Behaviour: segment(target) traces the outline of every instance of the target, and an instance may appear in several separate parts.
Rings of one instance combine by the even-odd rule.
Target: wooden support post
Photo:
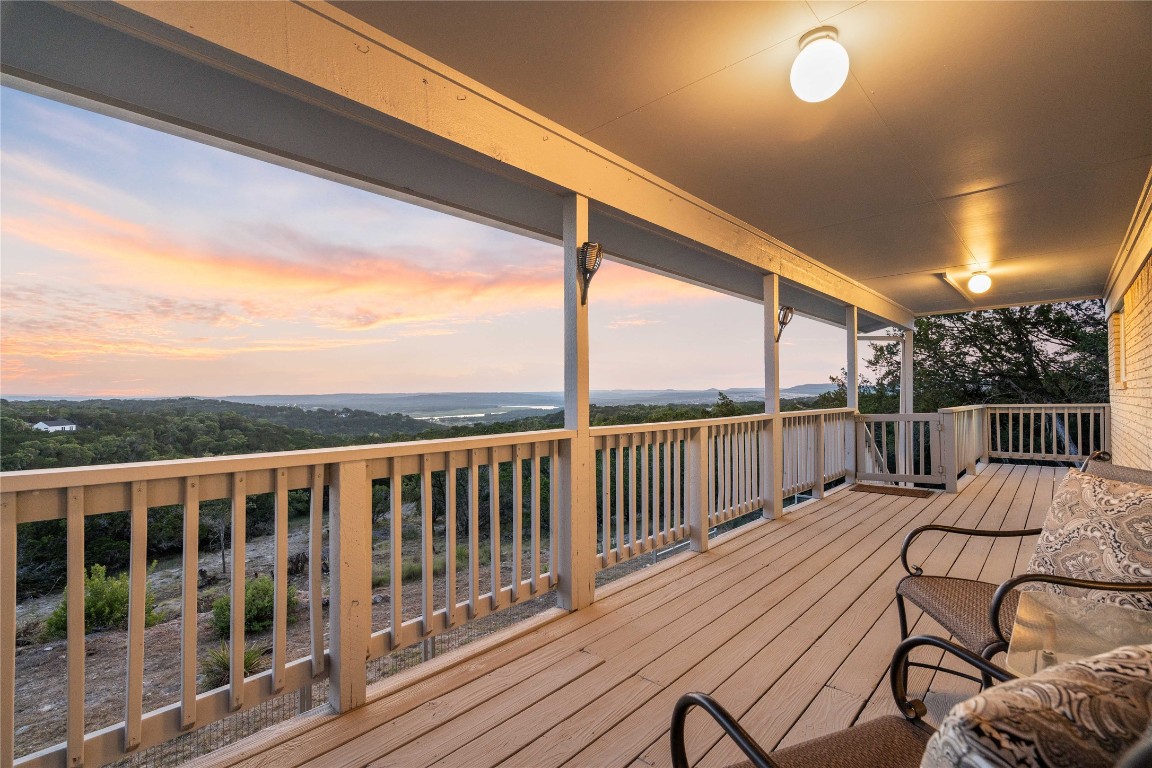
[[[765,370],[765,413],[773,415],[772,421],[765,423],[762,448],[763,462],[761,466],[762,478],[761,486],[764,490],[764,518],[773,519],[782,513],[783,505],[782,483],[783,479],[783,424],[780,418],[780,369],[779,346],[776,338],[779,333],[779,277],[775,274],[764,275],[763,283]]]
[[[589,390],[588,306],[580,300],[581,276],[577,266],[577,250],[588,238],[588,199],[580,194],[564,198],[563,209],[565,339],[565,429],[576,430],[574,439],[561,441],[558,480],[558,556],[557,560],[559,603],[562,608],[576,610],[591,604],[594,599],[596,537],[593,441],[590,434]]]
[[[913,392],[913,330],[904,330],[902,338],[901,350],[899,413],[904,414],[914,413]],[[912,432],[907,422],[900,422],[896,425],[897,433],[897,472],[901,474],[911,474],[911,469],[910,463],[912,454],[911,446]]]
[[[939,452],[933,455],[933,463],[937,464],[937,470],[943,472],[944,476],[945,489],[947,493],[957,493],[957,487],[958,465],[956,447],[956,412],[950,409],[941,411],[940,415],[942,421],[939,433],[940,443],[937,447]]]
[[[698,427],[690,430],[687,448],[687,462],[686,471],[688,521],[691,551],[704,552],[708,550],[708,532],[709,528],[708,501],[708,427]]]
[[[846,347],[846,406],[859,412],[858,337],[858,308],[849,304],[845,309]],[[845,426],[845,438],[843,448],[845,455],[845,484],[850,485],[855,483],[857,458],[856,447],[856,433],[857,425],[855,419],[849,419]]]
[[[366,698],[366,665],[371,617],[371,511],[369,506],[371,494],[365,461],[352,461],[334,465],[329,494],[330,550],[330,683],[329,700],[336,712],[345,712],[364,703]],[[395,475],[392,483],[400,482]]]

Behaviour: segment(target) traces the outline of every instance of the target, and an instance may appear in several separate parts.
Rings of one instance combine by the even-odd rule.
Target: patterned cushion
[[[943,720],[927,746],[920,768],[1058,768],[1090,768],[1111,766],[1140,739],[1152,720],[1152,644],[1119,648],[1108,653],[1055,666],[1029,677],[1002,683],[954,707]]]
[[[1152,486],[1110,479],[1072,469],[1067,474],[1055,493],[1034,553],[1026,569],[1030,572],[1101,581],[1152,582]],[[1152,611],[1152,593],[1130,593],[1087,590],[1050,585],[1031,585],[1024,589],[1047,589],[1059,593],[1084,597]]]

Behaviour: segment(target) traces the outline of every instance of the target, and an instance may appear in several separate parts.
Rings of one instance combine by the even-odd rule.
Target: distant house
[[[50,420],[36,423],[33,427],[35,429],[52,433],[55,432],[71,432],[77,430],[77,425],[67,420]]]

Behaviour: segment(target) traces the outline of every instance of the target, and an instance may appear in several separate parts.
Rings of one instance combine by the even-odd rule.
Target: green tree
[[[719,392],[716,405],[711,408],[711,415],[715,417],[727,417],[740,415],[740,409],[730,397],[723,392]]]
[[[914,408],[919,412],[931,412],[941,408],[986,403],[1095,403],[1108,401],[1107,326],[1101,301],[1084,301],[980,311],[917,318],[913,354],[914,376]],[[860,410],[864,413],[890,413],[898,411],[901,356],[896,338],[891,344],[873,344],[860,377]],[[812,403],[819,408],[841,407],[846,403],[845,370],[830,379],[838,388],[817,397]]]

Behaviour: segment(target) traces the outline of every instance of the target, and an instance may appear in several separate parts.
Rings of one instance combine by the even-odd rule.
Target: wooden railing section
[[[101,765],[232,715],[287,692],[299,690],[307,702],[312,684],[331,675],[330,701],[342,710],[363,702],[367,662],[548,591],[557,584],[555,490],[549,478],[562,442],[572,439],[574,432],[557,431],[259,455],[6,473],[0,501],[0,710],[4,710],[0,765],[59,766]],[[197,616],[199,516],[203,502],[224,499],[230,508],[230,682],[212,691],[197,692],[197,623],[182,620],[179,701],[148,713],[142,711],[148,509],[179,504],[184,514],[182,617]],[[14,760],[16,553],[17,525],[54,518],[67,520],[67,736],[63,743]],[[87,517],[118,512],[131,514],[130,614],[124,722],[92,732],[85,732],[84,522]],[[244,677],[246,562],[245,518],[249,497],[271,493],[274,506],[274,613],[271,670]],[[288,501],[290,492],[308,495],[309,653],[299,658],[287,658]],[[382,515],[388,522],[390,611],[378,628],[372,622],[372,514]],[[422,525],[416,537],[420,575],[404,579],[405,535],[401,512],[405,504],[418,508]],[[330,579],[330,643],[324,642],[323,586]],[[448,509],[467,519],[467,535],[458,536]],[[405,581],[419,584],[419,600],[405,602]],[[467,568],[457,570],[456,545],[467,544]],[[322,544],[327,521],[332,556],[326,559]],[[435,591],[438,554],[442,559],[442,589]],[[511,520],[512,531],[501,532],[501,508]],[[374,486],[383,502],[373,508]],[[546,517],[551,540],[542,534]],[[480,536],[482,518],[488,534]]]
[[[991,458],[1007,458],[1056,461],[1079,461],[1098,450],[1110,450],[1109,406],[1102,404],[1045,404],[1041,405],[984,405],[988,423],[988,434],[984,452]]]
[[[944,427],[942,414],[868,414],[857,416],[857,452],[858,458],[857,479],[868,481],[944,484],[950,459],[946,454],[950,450],[949,440],[942,435]]]
[[[688,533],[688,525],[685,478],[688,445],[699,428],[690,422],[661,424],[659,429],[636,431],[637,427],[595,427],[591,431],[596,458],[598,535],[597,568],[603,569],[685,538]]]
[[[554,589],[572,574],[557,559],[559,530],[594,517],[598,546],[593,568],[603,569],[673,543],[687,540],[696,551],[707,549],[710,529],[745,513],[778,509],[780,496],[822,496],[828,484],[842,479],[942,484],[954,492],[958,475],[990,457],[1070,461],[1109,447],[1108,405],[1036,406],[993,405],[946,409],[934,414],[859,415],[848,408],[591,429],[596,488],[590,508],[567,513],[560,478],[571,455],[577,432],[564,430],[285,453],[5,473],[0,498],[0,767],[102,765],[285,694],[299,690],[304,704],[314,682],[329,678],[329,702],[341,712],[365,701],[366,663]],[[142,706],[148,510],[175,504],[183,509],[183,617],[197,615],[199,517],[206,501],[229,506],[231,529],[230,683],[212,691],[198,692],[196,622],[182,624],[179,700],[147,713]],[[14,734],[18,525],[50,519],[67,520],[67,728],[64,742],[17,760]],[[84,535],[86,517],[122,512],[130,513],[130,620],[123,722],[91,732],[85,731]],[[271,670],[244,677],[245,521],[249,498],[269,494],[274,508],[274,615]],[[288,509],[290,495],[307,500],[310,645],[304,655],[289,659],[287,640]],[[388,609],[372,619],[373,516],[386,522]],[[779,475],[771,466],[773,439],[783,446]],[[415,551],[420,569],[407,579],[404,557]],[[418,512],[419,530],[406,530],[403,512]],[[330,594],[327,643],[322,600],[325,585]],[[460,547],[466,550],[466,564],[456,564]]]
[[[823,497],[826,484],[854,474],[855,466],[854,410],[846,408],[783,413],[781,417],[784,431],[784,464],[783,493],[786,497],[808,492],[815,498]]]

